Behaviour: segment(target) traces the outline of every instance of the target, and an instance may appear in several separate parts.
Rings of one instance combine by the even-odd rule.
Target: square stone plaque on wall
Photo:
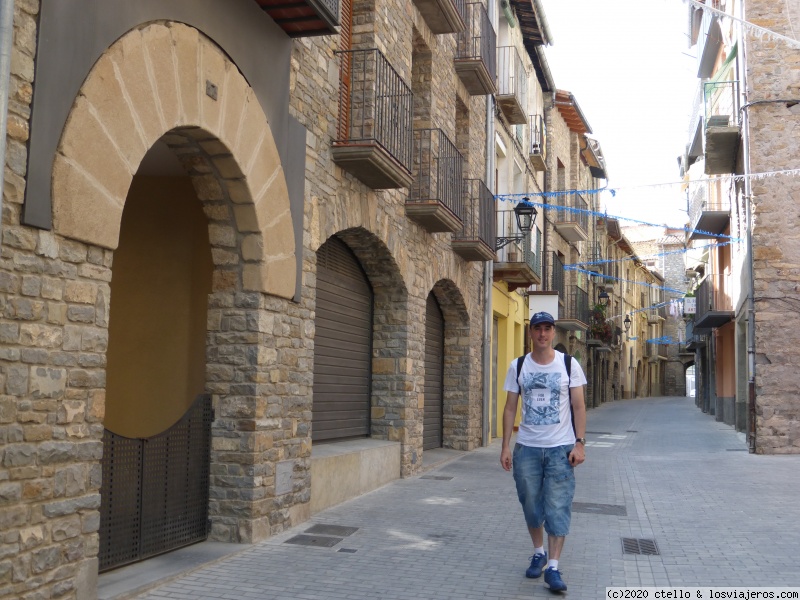
[[[292,492],[293,488],[293,472],[294,462],[290,460],[277,462],[276,469],[276,475],[275,479],[276,483],[275,495],[282,495]]]

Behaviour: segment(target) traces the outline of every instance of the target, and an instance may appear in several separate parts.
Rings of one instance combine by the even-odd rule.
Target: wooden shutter
[[[369,435],[371,364],[372,317],[373,294],[370,285],[357,259],[342,241],[334,237],[327,241],[317,252],[317,303],[316,307],[312,431],[312,440],[327,440]]]
[[[425,377],[424,382],[424,415],[423,450],[442,447],[443,407],[443,367],[444,345],[444,319],[437,301],[432,293],[428,296],[426,307]]]

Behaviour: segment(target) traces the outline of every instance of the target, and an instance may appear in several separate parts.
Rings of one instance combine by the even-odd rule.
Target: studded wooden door
[[[210,432],[213,415],[210,396],[201,394],[181,419],[166,431],[149,438],[126,438],[105,429],[103,443],[100,525],[100,571],[105,571],[207,539],[208,528]]]

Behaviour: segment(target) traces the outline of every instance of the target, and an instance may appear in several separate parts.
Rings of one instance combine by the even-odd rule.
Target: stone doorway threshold
[[[206,541],[189,546],[108,572],[100,574],[98,578],[98,600],[124,600],[132,598],[153,588],[170,582],[195,570],[252,547],[248,544],[237,544]]]

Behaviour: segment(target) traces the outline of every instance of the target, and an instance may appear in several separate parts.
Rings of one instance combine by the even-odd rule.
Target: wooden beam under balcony
[[[442,34],[457,33],[466,30],[466,23],[456,4],[453,0],[414,0],[414,3],[428,26],[434,34]]]
[[[257,4],[291,37],[304,37],[336,34],[339,23],[339,0],[256,0]]]
[[[407,169],[379,144],[374,142],[366,142],[355,144],[336,142],[331,149],[332,157],[335,163],[358,178],[372,189],[389,189],[406,188],[410,186],[413,180],[411,172]]]

